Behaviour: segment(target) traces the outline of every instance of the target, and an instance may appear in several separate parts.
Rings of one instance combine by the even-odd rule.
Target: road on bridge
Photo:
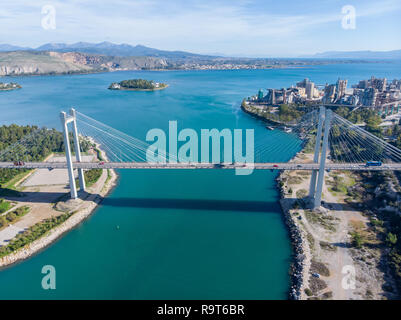
[[[209,163],[158,163],[136,162],[73,162],[73,168],[92,169],[96,168],[111,169],[245,169],[268,170],[319,170],[319,164],[309,163],[308,164],[302,163],[222,163],[217,164]],[[397,171],[401,170],[401,164],[395,163],[382,164],[381,166],[368,166],[364,163],[325,163],[326,170],[339,170],[362,171]],[[67,169],[67,162],[27,162],[22,165],[16,165],[12,162],[0,162],[0,168],[29,169]]]

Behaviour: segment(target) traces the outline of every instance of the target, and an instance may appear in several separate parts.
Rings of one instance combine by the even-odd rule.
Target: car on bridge
[[[365,166],[368,167],[375,167],[382,166],[383,163],[380,161],[370,161],[366,162]]]

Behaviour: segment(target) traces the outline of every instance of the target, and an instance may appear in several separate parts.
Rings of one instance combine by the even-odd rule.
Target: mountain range
[[[114,44],[110,42],[93,43],[83,42],[78,42],[73,44],[57,43],[47,43],[36,48],[20,47],[7,44],[0,44],[0,51],[4,52],[7,51],[44,51],[67,52],[77,52],[106,55],[111,56],[137,56],[160,57],[171,59],[184,59],[215,58],[215,56],[203,55],[180,51],[174,51],[160,50],[140,45],[133,46],[128,44]]]
[[[181,51],[173,51],[161,50],[141,45],[134,46],[127,44],[115,44],[107,41],[99,43],[79,42],[71,44],[61,43],[48,43],[35,48],[15,46],[8,44],[0,44],[0,52],[15,51],[44,51],[67,52],[78,52],[94,54],[98,54],[112,56],[145,56],[180,60],[181,59],[209,59],[229,56],[221,54],[211,55],[205,55]],[[301,58],[324,59],[374,59],[378,60],[385,59],[401,59],[401,50],[395,50],[391,51],[331,51],[302,56]]]

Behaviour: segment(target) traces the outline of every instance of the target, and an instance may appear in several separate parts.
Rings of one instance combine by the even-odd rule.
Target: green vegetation
[[[0,248],[0,258],[9,254],[15,251],[36,240],[43,236],[51,229],[59,225],[68,219],[73,213],[66,213],[55,217],[50,218],[42,221],[30,227],[22,233],[17,235],[13,240],[11,240],[9,244]]]
[[[135,89],[152,90],[157,89],[164,88],[168,85],[161,83],[156,84],[153,80],[151,81],[143,79],[133,79],[131,80],[124,80],[116,84],[117,83],[112,83],[109,87],[109,89],[119,89],[118,85],[119,86],[124,89]]]
[[[325,229],[334,232],[336,231],[335,224],[334,220],[337,219],[332,216],[328,215],[326,215],[310,210],[305,210],[304,212],[307,220],[311,223],[314,224],[318,224],[324,228]]]
[[[12,90],[21,88],[21,86],[19,84],[11,82],[12,83],[4,83],[0,82],[0,91],[3,90]]]
[[[301,118],[304,113],[305,112],[300,111],[295,105],[291,105],[283,104],[281,105],[280,105],[278,113],[280,121],[283,122],[290,122],[298,119]]]
[[[395,246],[397,242],[397,236],[391,232],[387,234],[386,241],[389,246]]]
[[[0,151],[4,151],[1,156],[0,161],[12,161],[19,160],[27,162],[30,161],[42,161],[53,152],[58,153],[64,152],[64,145],[62,133],[54,129],[40,128],[40,129],[36,126],[20,126],[13,124],[9,126],[0,126]],[[16,182],[25,175],[29,170],[25,169],[0,169],[0,188],[11,188],[10,182]],[[88,151],[91,146],[90,142],[81,139],[81,150],[84,152]],[[15,143],[21,142],[22,138],[24,141],[23,146],[15,149],[4,150]],[[74,143],[71,135],[71,147],[74,151]],[[19,179],[15,179],[17,176]]]
[[[86,186],[89,187],[96,183],[101,176],[103,171],[102,169],[99,169],[95,168],[97,169],[92,169],[85,171],[84,170],[84,175]]]
[[[304,291],[306,295],[310,297],[310,296],[314,296],[313,295],[312,291],[308,288],[304,288],[306,289]]]
[[[11,204],[10,202],[5,200],[1,198],[0,199],[0,214],[1,214],[7,211],[11,208]]]
[[[359,124],[366,123],[366,130],[370,132],[379,136],[381,135],[381,130],[379,126],[382,120],[377,114],[375,110],[370,108],[361,108],[354,111],[347,107],[339,107],[335,112],[342,117],[354,123]]]
[[[22,206],[4,215],[1,215],[0,218],[0,230],[4,228],[9,224],[13,223],[17,221],[23,216],[29,212],[30,208],[27,206]]]
[[[351,233],[352,240],[352,244],[355,248],[360,249],[361,249],[365,242],[361,234],[356,231],[355,231]]]

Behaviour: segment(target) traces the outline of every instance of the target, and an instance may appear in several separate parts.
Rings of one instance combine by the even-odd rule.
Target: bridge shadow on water
[[[116,197],[118,198],[103,197],[101,200],[101,206],[117,207],[138,208],[169,209],[197,210],[220,211],[260,212],[261,213],[277,213],[281,212],[281,208],[279,202],[271,201],[234,200],[197,199],[182,199],[176,198],[172,199],[154,198]],[[62,201],[68,199],[69,194],[61,192],[40,192],[28,191],[18,192],[6,189],[1,189],[2,193],[1,197],[12,201],[36,203],[45,203]],[[95,194],[85,193],[78,192],[79,198],[87,198]]]
[[[271,201],[257,201],[235,200],[220,200],[198,199],[172,199],[150,198],[104,198],[101,204],[103,206],[120,207],[143,208],[168,209],[202,210],[215,211],[233,211],[250,212],[273,213],[281,212],[280,206],[277,202]]]

